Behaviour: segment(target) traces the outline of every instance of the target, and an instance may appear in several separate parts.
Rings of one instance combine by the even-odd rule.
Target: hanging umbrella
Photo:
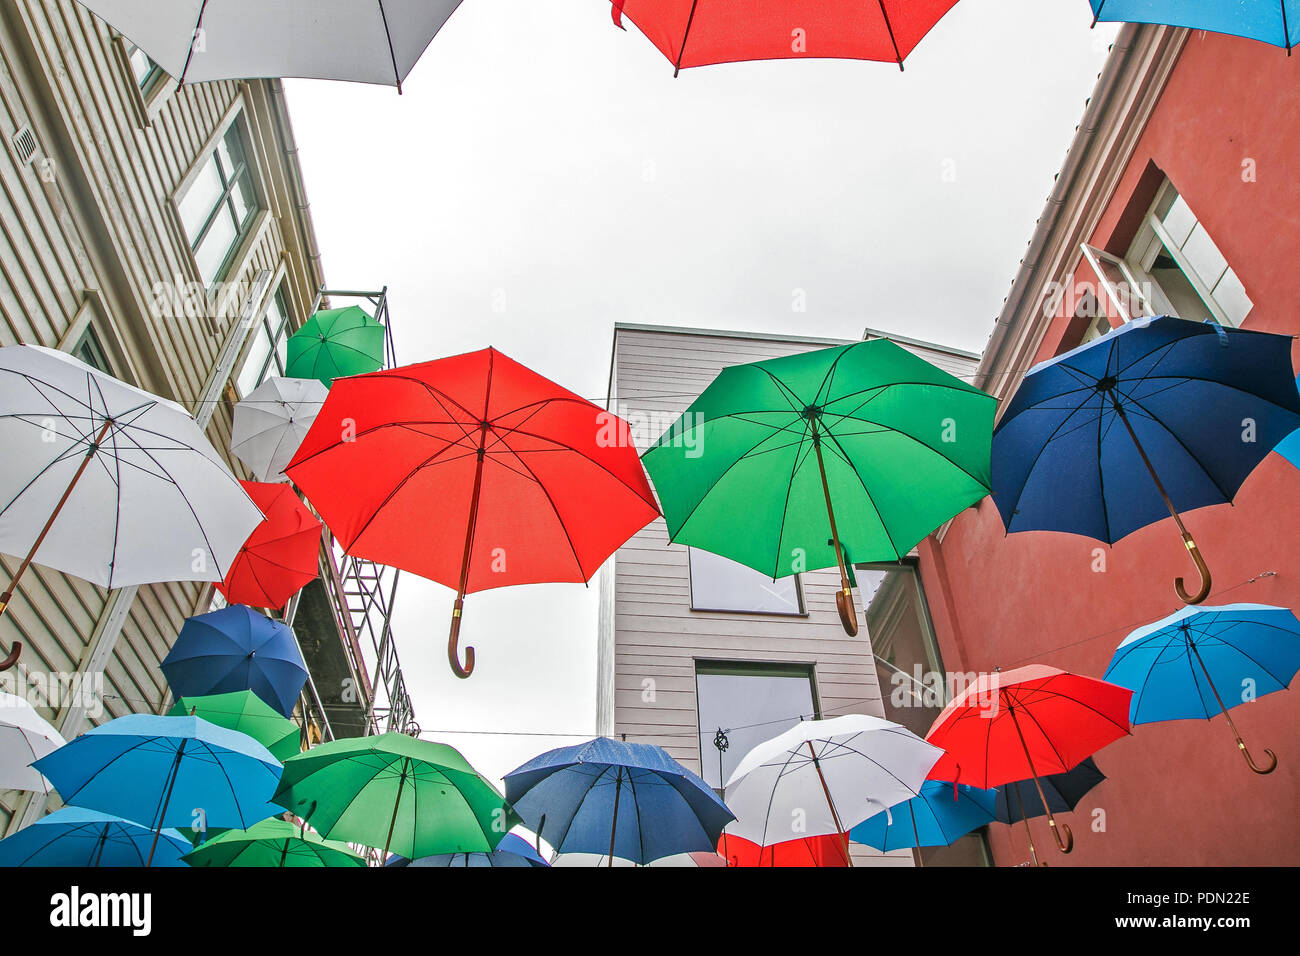
[[[609,555],[658,514],[654,495],[621,420],[492,349],[485,350],[339,381],[288,470],[349,554],[427,577],[457,590],[448,645],[449,664],[458,677],[468,677],[474,666],[473,648],[466,648],[466,665],[459,664],[458,637],[465,594],[514,584],[589,580]]]
[[[947,751],[930,774],[932,779],[958,782],[986,788],[1033,778],[1043,804],[1040,775],[1068,771],[1098,749],[1129,733],[1128,711],[1132,690],[1044,665],[1033,665],[981,675],[943,708],[925,739]],[[1048,820],[1059,849],[1067,854],[1074,844],[1068,825],[1058,824],[1049,811]]]
[[[492,784],[478,773],[454,748],[392,732],[381,735],[330,741],[286,761],[276,801],[292,810],[326,838],[383,848],[383,859],[390,850],[410,860],[443,853],[491,852],[519,819]]]
[[[31,762],[63,746],[65,742],[57,730],[38,714],[28,702],[19,696],[0,691],[0,790],[17,790],[49,793],[49,784],[42,775],[30,767]]]
[[[849,839],[884,851],[931,846],[948,846],[967,833],[993,820],[998,792],[931,780],[923,785],[918,796],[878,813],[851,829]]]
[[[460,4],[460,0],[339,0],[324,5],[318,0],[280,0],[251,3],[246,0],[170,0],[162,5],[153,0],[79,0],[85,6],[141,48],[156,63],[181,83],[219,80],[293,77],[338,80],[393,86],[399,88],[432,39]]]
[[[180,697],[167,716],[198,716],[216,725],[248,735],[268,749],[280,761],[301,752],[301,732],[298,726],[274,710],[249,689],[221,694]]]
[[[316,379],[328,387],[337,378],[378,371],[383,366],[386,330],[384,326],[357,305],[336,309],[317,311],[286,342],[286,374],[293,378]]]
[[[242,605],[231,606],[187,619],[175,643],[160,665],[176,698],[250,690],[284,717],[290,716],[308,675],[292,628]]]
[[[671,855],[714,849],[724,826],[735,818],[710,787],[657,746],[597,738],[581,744],[556,749],[537,756],[505,776],[506,796],[527,825],[560,853],[592,853],[608,855],[608,867],[616,856],[642,865]]]
[[[815,867],[844,868],[850,865],[846,834],[829,834],[790,840],[764,846],[724,832],[718,844],[717,852],[725,859],[725,865],[733,867]]]
[[[1300,469],[1300,430],[1292,432],[1274,447],[1273,451],[1280,455],[1294,466]],[[1297,376],[1297,388],[1300,389],[1300,376]]]
[[[530,868],[545,868],[551,866],[526,839],[516,834],[508,833],[491,853],[478,852],[435,855],[413,860],[398,857],[392,858],[387,865],[393,867],[455,867],[472,868],[495,867]]]
[[[0,486],[0,552],[25,556],[0,598],[1,614],[30,564],[37,563],[111,589],[154,582],[221,580],[243,541],[263,518],[187,412],[180,406],[125,384],[63,353],[29,345],[0,348]]]
[[[842,834],[878,812],[918,795],[926,776],[943,752],[899,725],[877,717],[852,714],[828,719],[803,721],[751,750],[736,767],[726,785],[727,799],[738,819],[728,832],[761,845],[826,834]]]
[[[1289,55],[1293,46],[1300,41],[1300,3],[1295,0],[1090,0],[1094,15],[1093,24],[1100,21],[1164,24],[1249,38],[1285,48]]]
[[[326,840],[314,833],[278,817],[271,817],[257,823],[245,830],[228,830],[187,852],[183,860],[193,867],[364,867],[366,862],[344,844]]]
[[[294,594],[319,575],[319,555],[322,539],[322,526],[288,485],[240,481],[241,485],[266,518],[254,529],[233,561],[224,580],[215,586],[229,603],[282,609]]]
[[[1084,795],[1105,779],[1090,756],[1068,771],[1045,776],[1040,780],[1042,793],[1027,780],[1008,783],[990,792],[996,795],[994,811],[996,821],[1009,824],[1023,821],[1032,861],[1039,865],[1029,819],[1045,815],[1073,811]]]
[[[807,570],[838,566],[842,584],[836,600],[846,632],[857,633],[846,549],[856,562],[898,561],[935,528],[988,493],[990,439],[995,403],[989,396],[887,340],[879,339],[726,368],[644,456],[644,462],[659,495],[672,541],[717,553],[776,578]]]
[[[1008,531],[1048,530],[1079,534],[1111,544],[1166,515],[1172,515],[1202,579],[1198,592],[1188,593],[1181,578],[1174,583],[1184,603],[1199,604],[1210,594],[1211,574],[1180,513],[1208,505],[1230,502],[1247,476],[1280,440],[1300,425],[1300,400],[1291,363],[1291,336],[1233,329],[1167,317],[1136,319],[1076,349],[1035,366],[1027,374],[1004,412],[993,439],[993,496]]]
[[[297,450],[328,395],[328,390],[319,380],[273,377],[268,379],[234,407],[231,449],[261,482],[280,482],[289,480],[283,471]]]
[[[870,60],[897,63],[901,71],[904,59],[957,1],[953,0],[773,0],[613,0],[613,20],[620,28],[625,14],[675,67],[674,76],[683,68],[728,62],[808,57]]]
[[[156,848],[154,829],[119,817],[80,807],[68,806],[47,815],[0,841],[0,867],[176,867],[183,866],[182,856],[192,848],[177,830],[166,828],[160,831]]]
[[[1288,687],[1300,668],[1300,622],[1289,609],[1255,604],[1236,604],[1217,607],[1185,608],[1168,617],[1131,632],[1118,647],[1106,671],[1105,679],[1133,690],[1130,718],[1133,724],[1170,720],[1211,718],[1221,711],[1249,768],[1259,775],[1272,772],[1278,763],[1275,754],[1266,748],[1267,763],[1261,766],[1253,759],[1229,713],[1230,708]]]
[[[136,714],[120,717],[85,732],[63,747],[37,761],[34,767],[48,777],[66,803],[149,823],[153,830],[155,847],[164,828],[191,824],[198,810],[214,826],[245,828],[282,810],[270,802],[282,768],[266,748],[246,735],[217,726],[197,717]]]

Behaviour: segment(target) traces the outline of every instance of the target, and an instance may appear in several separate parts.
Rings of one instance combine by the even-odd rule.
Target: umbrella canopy
[[[230,450],[263,482],[280,482],[289,480],[283,471],[297,450],[328,395],[328,389],[317,379],[270,377],[235,406]]]
[[[828,719],[804,721],[752,749],[737,765],[726,785],[727,799],[738,819],[729,832],[763,846],[809,836],[843,833],[882,810],[916,796],[942,752],[898,724],[876,717],[852,714]]]
[[[1095,22],[1106,21],[1164,24],[1214,32],[1254,39],[1290,50],[1300,39],[1300,3],[1295,0],[1090,0]]]
[[[1083,346],[1035,366],[1026,375],[1003,414],[993,438],[993,497],[1008,531],[1047,530],[1079,534],[1109,543],[1172,514],[1203,579],[1195,595],[1176,582],[1177,592],[1185,603],[1201,603],[1209,593],[1211,575],[1179,512],[1230,501],[1248,475],[1280,440],[1300,426],[1300,400],[1291,363],[1291,336],[1233,329],[1168,317],[1135,319]]]
[[[1067,771],[1102,747],[1129,733],[1128,713],[1132,690],[1044,665],[1031,665],[1007,671],[982,674],[943,708],[927,735],[927,740],[947,751],[930,773],[932,779],[965,782],[982,789],[1033,777],[1037,786],[1041,775]],[[1072,834],[1063,823],[1059,832],[1051,813],[1047,815],[1059,848],[1068,853],[1072,847]]]
[[[36,762],[36,768],[48,778],[66,803],[149,823],[158,837],[163,828],[191,824],[200,810],[205,821],[215,826],[245,828],[282,810],[270,802],[280,777],[281,765],[265,747],[246,735],[217,726],[199,717],[131,714],[90,729],[56,751]]]
[[[608,855],[610,867],[615,856],[641,864],[676,854],[714,849],[724,826],[735,817],[708,785],[656,746],[597,738],[581,744],[556,749],[535,757],[505,776],[507,798],[527,824],[560,853],[595,853]]]
[[[988,494],[989,452],[995,402],[991,397],[883,338],[724,369],[682,416],[644,455],[645,465],[654,481],[672,540],[724,556],[776,578],[807,570],[839,566],[842,589],[837,599],[847,632],[857,633],[845,549],[855,562],[896,561],[947,519]]]
[[[175,643],[160,665],[176,698],[250,690],[284,717],[290,716],[308,675],[292,628],[242,605],[231,606],[187,619]]]
[[[278,817],[273,817],[261,821],[244,830],[228,830],[187,852],[184,861],[194,867],[365,867],[365,861],[344,844],[330,841]]]
[[[153,582],[222,580],[243,541],[263,517],[221,460],[189,413],[178,405],[125,384],[61,352],[30,346],[0,347],[0,444],[6,451],[0,462],[0,552],[26,556],[0,599],[0,614],[26,569],[33,561],[110,589]]]
[[[724,832],[718,844],[717,853],[724,857],[728,867],[818,867],[843,868],[850,865],[845,834],[830,834],[785,841],[765,846]]]
[[[1285,458],[1294,466],[1300,468],[1300,429],[1293,432],[1275,446],[1273,451]],[[1297,376],[1297,388],[1300,389],[1300,376]]]
[[[924,784],[919,795],[879,813],[853,828],[848,835],[852,841],[865,844],[884,851],[906,848],[949,845],[965,834],[992,821],[998,794],[993,790],[983,790],[963,785],[954,788],[951,784],[932,780]]]
[[[1300,622],[1289,609],[1257,604],[1236,604],[1216,607],[1185,608],[1161,620],[1134,630],[1118,647],[1106,671],[1105,679],[1133,690],[1130,718],[1133,724],[1182,719],[1209,719],[1222,712],[1248,764],[1258,773],[1270,773],[1276,766],[1276,756],[1268,749],[1266,765],[1256,764],[1227,712],[1231,708],[1288,687],[1300,668]]]
[[[900,70],[906,57],[957,0],[879,0],[869,3],[850,0],[613,0],[614,22],[619,26],[625,14],[678,70],[683,68],[727,62],[810,57],[870,60],[898,63]]]
[[[317,311],[286,342],[286,376],[303,379],[316,379],[328,387],[336,378],[378,371],[384,364],[385,327],[357,305],[335,309]]]
[[[37,713],[35,709],[23,698],[6,692],[0,692],[0,790],[19,790],[49,793],[49,783],[40,773],[30,767],[31,763],[64,745],[65,741],[56,729]]]
[[[992,791],[975,791],[995,794],[994,817],[999,822],[1010,824],[1052,813],[1073,811],[1084,795],[1106,779],[1090,756],[1068,771],[1044,776],[1040,781],[1046,801],[1046,807],[1030,779],[1005,784]]]
[[[466,648],[466,665],[460,665],[457,641],[464,594],[502,586],[555,581],[586,582],[618,547],[658,514],[653,494],[622,420],[497,352],[486,350],[338,381],[288,471],[350,554],[415,573],[457,589],[448,653],[453,670],[464,678],[474,669],[472,649]]]
[[[301,752],[301,732],[298,726],[274,710],[250,690],[179,698],[167,716],[195,715],[215,725],[246,734],[264,746],[280,761]]]
[[[304,586],[319,575],[319,556],[323,527],[288,485],[240,481],[242,486],[265,516],[263,522],[254,529],[233,561],[225,579],[216,586],[229,603],[280,609]]]
[[[551,866],[526,839],[516,834],[508,833],[491,853],[479,852],[435,855],[410,861],[400,857],[394,858],[386,865],[396,867],[456,867],[473,868],[492,867],[543,868]]]
[[[166,71],[182,82],[240,79],[295,77],[351,81],[400,87],[434,36],[460,4],[460,0],[281,0],[269,3],[243,0],[171,0],[163,5],[150,0],[81,0],[82,4],[136,44]]]
[[[330,741],[286,761],[282,780],[275,799],[301,817],[326,838],[384,848],[384,859],[390,850],[410,860],[443,853],[491,852],[519,819],[492,784],[482,776],[453,748],[393,732],[375,736]]]
[[[82,807],[68,806],[47,815],[0,841],[0,867],[142,867],[147,863],[155,837],[154,830],[126,819]],[[176,829],[162,829],[150,866],[159,867],[183,867],[182,856],[192,848]]]

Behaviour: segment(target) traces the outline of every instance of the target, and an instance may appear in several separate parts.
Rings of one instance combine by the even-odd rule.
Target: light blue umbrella
[[[1207,719],[1222,711],[1245,759],[1255,773],[1270,773],[1276,766],[1276,755],[1265,749],[1269,762],[1264,768],[1255,763],[1228,712],[1230,708],[1289,686],[1300,666],[1300,622],[1290,610],[1255,603],[1199,608],[1187,607],[1163,619],[1133,631],[1117,648],[1104,679],[1134,691],[1130,715],[1132,724],[1185,719]]]
[[[244,734],[220,727],[195,716],[160,716],[138,714],[121,717],[91,729],[32,765],[55,786],[66,803],[148,823],[155,833],[155,845],[163,828],[192,824],[200,812],[206,825],[242,829],[284,810],[271,803],[283,766],[263,745]]]
[[[1300,469],[1300,429],[1293,432],[1276,445],[1273,450],[1288,460],[1294,466]],[[1300,377],[1297,377],[1297,388],[1300,389]]]
[[[997,791],[938,781],[926,781],[918,796],[876,814],[851,829],[849,835],[851,841],[871,846],[884,851],[905,848],[949,845],[962,836],[994,819]]]
[[[1095,20],[1159,24],[1178,26],[1254,39],[1290,50],[1300,39],[1300,0],[1090,0]]]
[[[155,832],[149,827],[111,815],[79,807],[65,807],[0,840],[0,867],[144,867]],[[153,859],[153,866],[179,867],[185,865],[180,858],[193,847],[174,829],[163,829]]]
[[[515,833],[505,835],[492,853],[477,852],[433,855],[411,861],[401,857],[393,857],[386,865],[392,867],[464,867],[472,868],[495,867],[520,868],[546,868],[550,865],[527,840]]]

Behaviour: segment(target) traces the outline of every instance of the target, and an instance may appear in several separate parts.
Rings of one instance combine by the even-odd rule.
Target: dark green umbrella
[[[334,740],[287,760],[275,800],[298,815],[326,838],[383,848],[385,860],[390,850],[410,860],[443,853],[492,852],[505,834],[520,820],[498,791],[451,746],[423,741],[396,732],[375,736]]]
[[[181,858],[192,867],[334,867],[365,866],[365,861],[344,844],[326,840],[317,834],[299,827],[279,817],[274,817],[262,821],[245,830],[228,830],[208,840]]]
[[[887,340],[878,339],[726,368],[643,457],[654,482],[672,540],[721,555],[777,578],[802,571],[839,566],[842,586],[836,601],[847,633],[857,633],[845,549],[859,562],[898,561],[939,525],[988,494],[995,399]]]
[[[283,761],[301,751],[301,732],[299,726],[282,716],[251,691],[246,690],[220,694],[180,697],[167,716],[195,715],[219,726],[244,733],[263,745],[278,759]]]
[[[317,379],[327,386],[336,378],[378,371],[383,365],[385,342],[385,327],[361,308],[354,306],[315,312],[286,342],[286,378]]]

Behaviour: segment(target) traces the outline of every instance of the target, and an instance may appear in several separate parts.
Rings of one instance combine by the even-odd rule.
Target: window
[[[78,342],[70,351],[71,355],[83,363],[108,374],[112,375],[113,371],[101,344],[92,327],[88,326]]]
[[[819,716],[815,699],[811,666],[755,662],[696,662],[696,684],[702,778],[719,791],[741,759],[756,745],[778,735],[804,718],[811,719]],[[721,752],[713,743],[720,728],[728,738],[728,748]]]
[[[178,202],[180,218],[202,279],[209,286],[222,277],[240,241],[247,233],[260,207],[248,161],[241,121],[236,118],[222,137],[213,151],[204,161]]]
[[[151,90],[155,83],[163,77],[163,71],[144,51],[134,44],[126,40],[125,45],[126,55],[139,90],[146,93]]]
[[[724,557],[691,547],[688,551],[689,558],[692,610],[742,612],[778,615],[799,615],[805,613],[797,574],[774,580],[753,569]]]
[[[286,343],[289,326],[289,312],[283,287],[279,287],[266,310],[250,332],[246,356],[236,376],[236,386],[241,397],[246,396],[270,377],[284,375],[286,355]]]
[[[946,702],[946,680],[922,590],[921,580],[913,563],[858,567],[856,573],[864,605],[866,628],[872,647],[886,717],[923,737]]]

